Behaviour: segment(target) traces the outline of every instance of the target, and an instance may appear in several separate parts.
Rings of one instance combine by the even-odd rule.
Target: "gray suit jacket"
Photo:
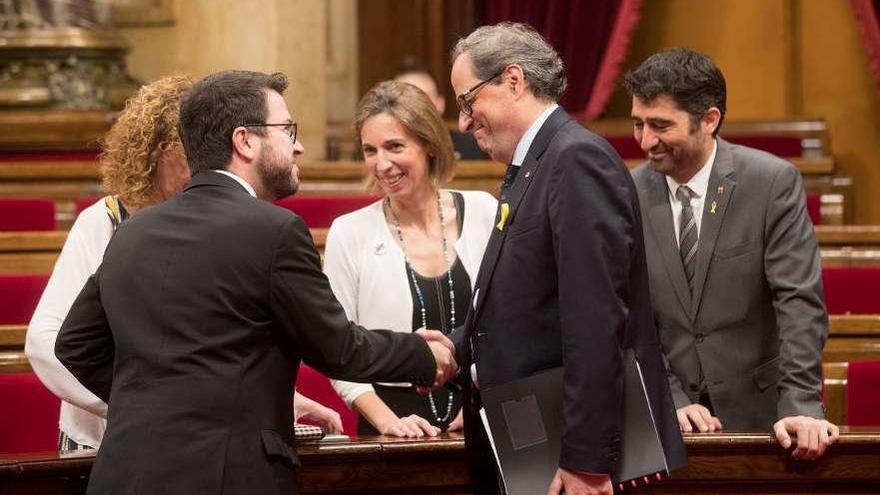
[[[821,357],[828,326],[821,279],[821,266],[814,230],[807,214],[800,172],[789,163],[767,153],[718,140],[718,149],[711,173],[701,224],[693,291],[691,296],[678,251],[665,177],[644,164],[633,171],[641,205],[653,308],[669,373],[669,380],[677,408],[699,401],[701,367],[713,408],[726,429],[767,429],[779,418],[798,414],[824,419],[821,397]]]

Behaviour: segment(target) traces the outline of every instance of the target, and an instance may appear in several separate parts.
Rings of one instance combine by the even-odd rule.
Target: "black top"
[[[450,317],[451,313],[449,291],[449,280],[446,272],[436,277],[425,277],[416,272],[416,278],[425,300],[427,328],[441,331],[446,335],[452,330]],[[471,288],[470,279],[459,256],[451,268],[455,297],[456,325],[462,325],[466,316],[471,295]],[[407,267],[407,273],[413,304],[413,314],[412,319],[413,331],[422,327],[422,323],[420,303],[412,278]],[[457,192],[452,192],[454,203],[456,208],[459,237],[462,232],[464,213],[464,200],[462,194]],[[452,250],[452,242],[448,247]]]

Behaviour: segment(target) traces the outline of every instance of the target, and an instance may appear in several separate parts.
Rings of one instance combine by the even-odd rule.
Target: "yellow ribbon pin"
[[[503,231],[504,226],[509,214],[509,205],[506,203],[501,203],[500,206],[500,219],[496,226],[500,231]]]

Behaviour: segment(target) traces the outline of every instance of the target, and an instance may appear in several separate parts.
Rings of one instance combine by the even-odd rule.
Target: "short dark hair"
[[[267,116],[267,101],[268,89],[283,94],[288,84],[286,76],[281,73],[268,74],[249,71],[225,71],[210,75],[195,84],[182,103],[179,125],[179,132],[192,174],[205,170],[227,169],[232,156],[231,131],[246,123],[265,123]],[[255,127],[250,130],[259,135],[265,134],[265,128]]]
[[[647,103],[662,95],[669,95],[680,108],[689,114],[692,122],[699,121],[712,106],[718,108],[721,114],[719,124],[712,135],[717,135],[726,112],[726,83],[722,73],[708,56],[685,48],[673,48],[656,53],[643,62],[638,68],[627,73],[624,78],[623,85],[630,94]]]
[[[406,56],[395,74],[395,78],[405,75],[414,74],[421,74],[426,76],[436,82],[436,79],[427,65],[417,58],[412,56]]]

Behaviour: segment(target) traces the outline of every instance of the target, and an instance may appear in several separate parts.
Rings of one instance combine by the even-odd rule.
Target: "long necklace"
[[[411,278],[420,306],[422,328],[427,328],[426,306],[423,294],[417,279],[415,271],[408,255],[399,219],[390,202],[390,197],[386,197],[386,203],[391,213],[394,226],[404,255],[405,263]],[[456,318],[454,285],[452,275],[452,269],[449,259],[448,242],[444,223],[445,219],[440,202],[440,193],[438,189],[437,194],[437,203],[441,232],[443,257],[447,270],[447,278],[449,290],[450,307],[450,329],[455,328]],[[447,408],[444,415],[440,416],[432,393],[428,394],[429,406],[437,422],[446,422],[450,418],[453,405],[454,393],[450,390],[448,394]]]

